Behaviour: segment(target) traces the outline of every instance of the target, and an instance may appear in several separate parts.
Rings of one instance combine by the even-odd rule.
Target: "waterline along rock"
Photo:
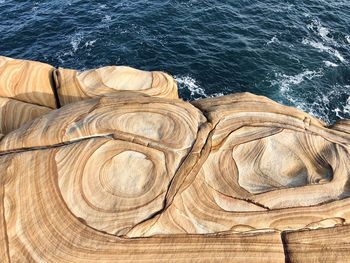
[[[0,262],[350,262],[349,222],[350,218],[350,120],[342,120],[330,126],[302,111],[279,104],[267,98],[246,93],[186,102],[178,98],[176,82],[170,75],[160,72],[148,72],[121,66],[110,66],[82,72],[54,67],[43,63],[0,57]]]

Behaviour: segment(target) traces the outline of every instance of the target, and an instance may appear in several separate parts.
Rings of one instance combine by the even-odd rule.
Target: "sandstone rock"
[[[70,104],[56,110],[36,105],[34,97],[28,97],[29,103],[19,100],[11,93],[0,99],[0,262],[326,262],[349,262],[348,222],[350,218],[349,187],[350,165],[350,120],[342,120],[329,127],[319,120],[299,110],[281,105],[266,98],[247,93],[195,101],[191,104],[174,98],[174,81],[166,75],[168,85],[153,93],[154,73],[115,67],[109,67],[81,73],[70,70],[58,69],[56,77],[61,104]]]
[[[55,71],[55,80],[61,105],[99,96],[103,96],[120,91],[135,91],[147,94],[151,96],[167,98],[173,99],[178,98],[177,87],[175,80],[167,74],[162,72],[147,72],[124,66],[108,66],[102,68],[80,72],[73,70],[60,68]]]
[[[56,103],[54,95],[54,87],[52,75],[54,68],[50,65],[43,63],[33,61],[13,59],[6,57],[0,56],[0,97],[11,98],[21,101],[51,108],[56,108]]]
[[[34,120],[34,119],[47,113],[52,110],[50,108],[33,104],[27,103],[20,101],[8,98],[4,98],[0,97],[0,133],[6,134],[10,132],[19,128],[29,121]]]
[[[193,170],[200,170],[195,176],[187,177],[188,182],[177,193],[172,204],[160,215],[133,228],[127,235],[131,237],[170,233],[193,233],[201,234],[232,230],[261,229],[269,228],[281,230],[300,229],[312,223],[336,216],[349,220],[350,205],[346,199],[350,194],[348,186],[350,167],[350,157],[349,152],[350,138],[348,134],[325,127],[323,123],[301,111],[280,105],[266,98],[246,93],[192,102],[205,113],[214,128],[209,135],[210,151],[202,156],[199,166]]]
[[[147,94],[151,96],[169,98],[174,99],[178,98],[177,87],[175,80],[166,73],[156,71],[152,72],[143,71],[123,66],[112,66],[81,72],[74,70],[60,68],[56,69],[50,65],[34,61],[14,59],[6,57],[0,56],[0,133],[6,134],[14,130],[19,128],[29,121],[45,114],[51,110],[70,103],[96,97],[107,96],[110,94],[114,94],[118,91],[132,91]]]
[[[302,230],[283,233],[283,239],[285,244],[286,260],[288,262],[308,262],[312,263],[317,262],[350,262],[350,255],[349,250],[350,244],[349,239],[350,229],[349,225],[313,230]]]

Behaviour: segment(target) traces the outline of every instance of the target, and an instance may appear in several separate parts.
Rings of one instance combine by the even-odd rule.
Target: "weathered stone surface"
[[[246,93],[201,100],[190,103],[173,98],[174,87],[153,94],[154,73],[138,71],[122,68],[109,67],[81,73],[60,68],[56,73],[57,93],[62,104],[69,104],[57,110],[39,106],[35,97],[26,96],[26,100],[21,101],[12,93],[1,92],[0,105],[0,262],[275,262],[349,262],[348,222],[350,218],[349,187],[350,165],[350,120],[342,120],[329,127],[319,120],[299,110],[281,105],[266,98]],[[173,78],[163,75],[174,85]],[[25,72],[32,77],[32,71]]]
[[[350,229],[349,225],[344,226],[339,226],[313,230],[309,229],[284,233],[282,239],[284,240],[286,256],[286,262],[311,262],[309,263],[318,262],[350,262],[350,255],[349,251],[350,243],[349,239]]]
[[[143,93],[154,97],[158,97],[174,99],[178,98],[177,86],[175,80],[166,73],[157,71],[151,72],[138,70],[130,67],[120,66],[110,66],[82,72],[60,68],[56,69],[52,66],[47,64],[34,61],[16,59],[0,56],[0,133],[6,134],[14,130],[19,128],[29,121],[46,114],[52,109],[55,109],[67,104],[87,99],[115,94],[119,91],[131,91]]]
[[[0,97],[11,98],[21,101],[51,108],[56,108],[56,103],[54,95],[53,77],[52,76],[54,68],[53,66],[43,63],[33,61],[14,59],[6,57],[0,56]]]
[[[26,123],[51,111],[52,109],[47,107],[41,106],[20,101],[13,99],[0,97],[0,133],[6,134],[21,127]]]
[[[239,231],[270,228],[279,230],[298,229],[338,216],[343,222],[349,220],[350,204],[346,198],[350,194],[348,186],[350,167],[350,159],[349,150],[350,138],[348,134],[325,127],[323,123],[300,111],[280,105],[266,98],[248,94],[239,94],[194,102],[207,116],[213,127],[209,137],[210,151],[202,157],[199,167],[194,169],[200,171],[195,176],[187,178],[189,182],[178,191],[173,203],[162,213],[151,220],[137,226],[129,232],[128,236],[145,236],[168,233],[194,233],[201,234],[232,230]]]
[[[104,96],[119,91],[134,91],[143,93],[154,97],[158,97],[174,99],[178,98],[177,86],[175,80],[167,74],[162,72],[147,72],[124,66],[109,66],[105,67],[81,72],[74,70],[59,68],[55,72],[55,80],[61,105],[64,105],[86,99],[100,96]]]

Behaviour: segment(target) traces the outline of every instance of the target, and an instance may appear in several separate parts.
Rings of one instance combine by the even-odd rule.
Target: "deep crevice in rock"
[[[58,93],[59,86],[56,72],[57,70],[57,68],[54,68],[51,75],[51,80],[52,88],[56,103],[56,107],[57,109],[61,108],[61,105]]]
[[[288,247],[286,237],[287,232],[286,231],[282,231],[281,234],[281,240],[283,247],[285,258],[285,263],[292,263],[291,259],[290,259],[288,251]]]

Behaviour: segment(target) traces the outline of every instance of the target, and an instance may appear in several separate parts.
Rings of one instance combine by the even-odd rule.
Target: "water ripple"
[[[0,55],[38,60],[68,68],[87,69],[111,64],[128,65],[147,70],[163,70],[176,76],[181,96],[188,100],[243,91],[248,91],[264,95],[283,103],[301,108],[329,122],[342,118],[350,118],[349,94],[350,86],[350,15],[348,1],[308,0],[283,1],[271,0],[264,1],[174,0],[156,1],[134,0],[109,1],[103,0],[98,2],[77,0],[28,1],[0,0]]]

